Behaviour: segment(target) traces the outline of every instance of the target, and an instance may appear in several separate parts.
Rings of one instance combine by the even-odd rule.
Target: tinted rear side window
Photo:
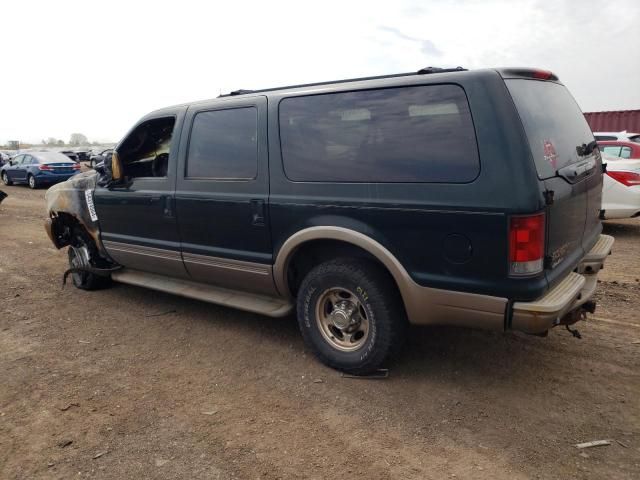
[[[569,92],[563,85],[546,81],[515,79],[504,80],[514,101],[523,124],[535,162],[538,174],[542,178],[548,178],[554,176],[557,170],[565,166],[580,160],[576,147],[594,142],[594,136],[582,112]]]
[[[617,157],[621,157],[621,147],[617,146],[603,146],[605,147],[601,147],[601,149],[603,153]]]
[[[252,179],[256,177],[257,171],[257,109],[253,107],[210,111],[197,113],[193,121],[189,144],[186,177],[193,178],[238,179]]]
[[[294,181],[343,182],[441,182],[462,183],[474,180],[480,169],[475,133],[468,103],[463,89],[455,85],[432,85],[327,94],[283,99],[279,107],[280,132],[284,169],[287,177]]]

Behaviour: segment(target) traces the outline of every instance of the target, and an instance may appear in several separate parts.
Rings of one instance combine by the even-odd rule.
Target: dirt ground
[[[547,338],[449,328],[414,328],[404,355],[390,367],[390,377],[384,380],[349,379],[321,365],[305,350],[294,319],[272,319],[124,285],[92,293],[61,286],[61,275],[66,267],[66,251],[56,251],[43,231],[44,191],[2,186],[9,195],[0,208],[0,479],[68,478],[257,479],[295,478],[368,479],[528,479],[640,479],[640,219],[606,223],[605,231],[616,236],[615,250],[602,274],[596,314],[578,327],[584,338],[575,340],[565,329],[554,329]],[[573,444],[602,439],[612,440],[609,446],[578,450]]]

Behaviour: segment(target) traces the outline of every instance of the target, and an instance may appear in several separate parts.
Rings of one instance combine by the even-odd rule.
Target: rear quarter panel
[[[508,214],[533,212],[544,208],[540,185],[526,144],[517,128],[495,128],[499,125],[511,126],[519,121],[501,78],[493,71],[416,76],[376,81],[375,88],[388,88],[400,86],[454,83],[464,88],[470,105],[477,138],[481,172],[474,181],[465,184],[441,183],[351,183],[295,182],[289,180],[284,173],[280,144],[278,120],[278,103],[289,94],[278,93],[269,96],[269,141],[271,188],[269,209],[273,244],[276,255],[283,243],[296,232],[312,226],[333,225],[351,229],[367,235],[385,246],[403,265],[415,282],[424,286],[529,300],[540,295],[547,287],[546,278],[515,280],[507,278],[507,244]],[[291,96],[372,88],[372,83],[355,82],[347,84],[291,90]],[[444,252],[462,238],[471,244],[471,254],[465,262],[453,261]]]

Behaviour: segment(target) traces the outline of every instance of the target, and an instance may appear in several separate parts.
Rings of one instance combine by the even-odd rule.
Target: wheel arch
[[[402,297],[406,300],[406,296],[409,295],[408,286],[412,281],[408,273],[397,259],[388,249],[378,242],[365,234],[344,227],[328,226],[315,226],[297,232],[288,238],[279,250],[274,263],[274,280],[279,293],[289,298],[293,297],[295,293],[291,288],[289,275],[292,262],[301,251],[311,245],[326,242],[334,242],[361,250],[378,263],[391,275]]]

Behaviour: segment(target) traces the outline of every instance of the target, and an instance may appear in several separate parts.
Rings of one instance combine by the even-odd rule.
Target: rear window
[[[576,102],[566,88],[562,85],[552,82],[518,79],[509,79],[505,81],[517,108],[525,130],[536,165],[538,175],[542,178],[548,178],[554,176],[557,170],[565,166],[580,160],[575,147],[594,141],[594,136],[588,124]]]
[[[286,98],[280,103],[279,112],[281,141],[284,169],[288,178],[295,181],[338,182],[439,182],[462,183],[475,180],[480,168],[475,133],[468,103],[463,89],[455,85],[431,85],[411,87],[371,90]]]

